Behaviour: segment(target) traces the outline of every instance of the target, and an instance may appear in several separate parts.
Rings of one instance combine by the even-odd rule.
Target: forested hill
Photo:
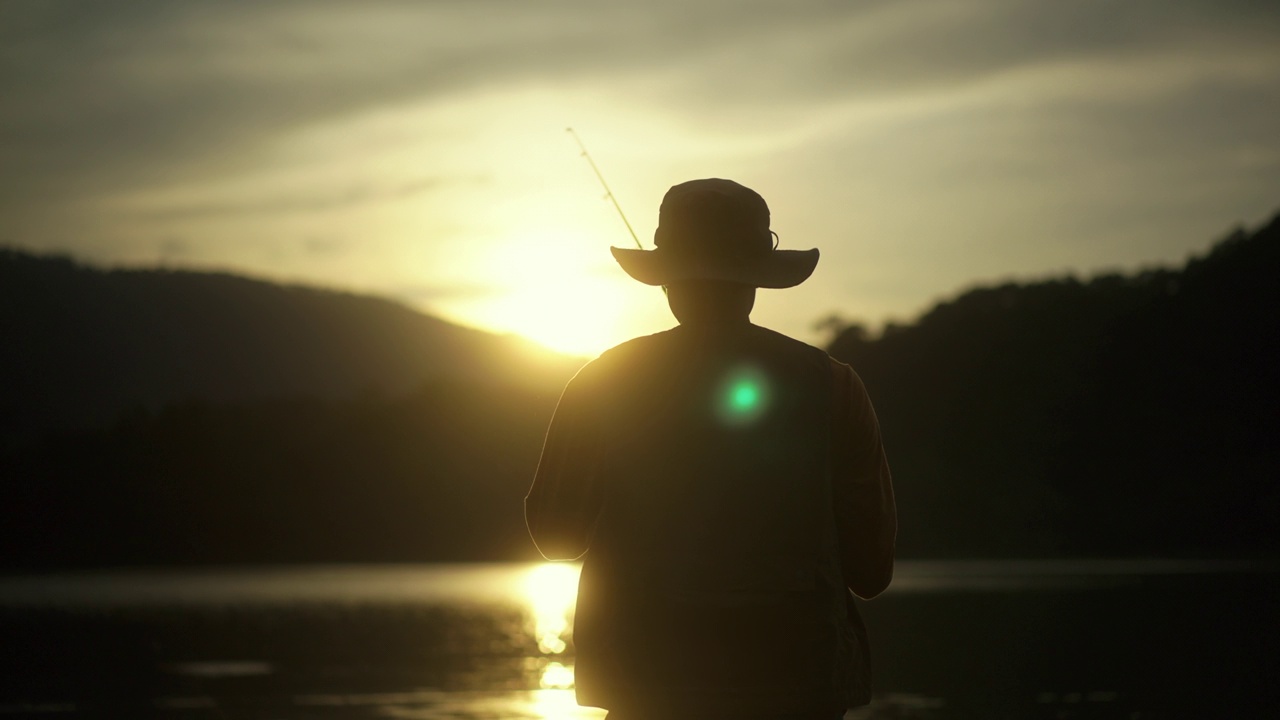
[[[285,286],[224,274],[155,270],[99,270],[69,260],[0,250],[0,372],[7,388],[0,406],[0,440],[27,437],[49,427],[71,428],[110,422],[126,410],[159,408],[178,401],[238,402],[287,397],[338,399],[363,395],[401,397],[437,379],[484,380],[542,388],[559,387],[582,361],[551,355],[513,337],[501,337],[448,323],[387,300],[305,287]]]
[[[858,327],[848,327],[834,339],[829,351],[856,367],[873,395],[888,444],[902,510],[901,548],[908,554],[1273,554],[1280,550],[1280,226],[1279,217],[1255,232],[1238,231],[1183,268],[975,289],[938,306],[908,327],[893,327],[874,340]]]

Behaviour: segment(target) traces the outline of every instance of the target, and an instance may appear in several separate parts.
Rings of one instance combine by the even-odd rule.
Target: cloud
[[[544,80],[609,79],[625,87],[637,76],[657,75],[667,82],[640,92],[709,108],[760,106],[917,92],[959,83],[1019,66],[1065,58],[1106,57],[1119,59],[1164,48],[1211,56],[1275,42],[1278,12],[1272,4],[1243,2],[1102,2],[1042,3],[921,0],[894,2],[602,2],[579,0],[541,3],[471,2],[233,2],[206,5],[155,0],[128,3],[49,2],[6,5],[0,24],[0,126],[7,128],[0,146],[0,200],[35,193],[70,193],[128,182],[162,182],[198,167],[251,164],[255,145],[304,124],[381,105],[454,93],[479,86]]]
[[[192,249],[190,241],[185,238],[179,237],[169,237],[159,241],[157,251],[159,262],[162,266],[173,261],[180,261],[186,259],[191,255]]]
[[[324,256],[339,252],[347,248],[348,242],[335,237],[308,237],[301,240],[302,248],[309,254],[315,256]]]
[[[413,305],[425,305],[442,301],[471,300],[493,297],[501,294],[507,290],[490,284],[474,282],[450,282],[441,283],[402,285],[389,290],[389,294]]]
[[[305,214],[346,208],[359,205],[410,198],[445,186],[473,182],[484,182],[483,178],[425,177],[395,184],[357,184],[334,190],[323,190],[310,193],[219,201],[213,200],[173,204],[136,211],[138,216],[149,219],[169,220],[174,219],[193,220],[221,216],[251,216],[289,214]]]

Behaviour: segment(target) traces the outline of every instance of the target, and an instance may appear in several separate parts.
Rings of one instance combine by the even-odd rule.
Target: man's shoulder
[[[650,356],[671,341],[674,328],[647,335],[641,336],[627,340],[604,351],[600,355],[586,363],[579,371],[575,379],[586,380],[593,378],[606,376],[623,370],[628,366],[636,362],[641,362],[642,358]]]
[[[826,351],[820,348],[772,329],[766,327],[752,324],[752,329],[760,336],[767,339],[767,341],[799,351],[812,353],[813,354],[820,353],[826,355]]]
[[[607,376],[617,372],[629,372],[638,363],[647,364],[665,352],[681,350],[681,327],[677,326],[670,329],[630,339],[605,351],[585,365],[578,374],[584,378]],[[751,324],[748,332],[757,350],[764,346],[775,352],[805,357],[810,361],[845,369],[849,367],[833,358],[823,349],[766,327]]]
[[[824,349],[768,328],[753,325],[753,331],[757,339],[757,343],[768,348],[769,353],[779,357],[790,358],[790,362],[816,369],[820,367],[825,371],[830,372],[831,364],[837,362]]]
[[[625,341],[606,350],[592,362],[605,364],[621,361],[638,353],[649,351],[672,340],[679,326],[647,335],[639,336]]]

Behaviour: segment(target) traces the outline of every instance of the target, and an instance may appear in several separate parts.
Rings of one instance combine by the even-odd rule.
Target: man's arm
[[[892,579],[897,527],[896,510],[891,477],[875,413],[862,381],[851,367],[832,359],[831,366],[834,381],[835,411],[833,418],[832,476],[837,530],[840,544],[842,567],[846,584],[859,597],[871,599],[885,590]]]
[[[546,436],[541,457],[533,484],[525,500],[525,518],[532,539],[545,558],[552,560],[574,559],[587,551],[599,512],[601,500],[597,479],[597,470],[600,456],[598,420],[593,410],[595,398],[590,364],[570,381],[560,399]]]

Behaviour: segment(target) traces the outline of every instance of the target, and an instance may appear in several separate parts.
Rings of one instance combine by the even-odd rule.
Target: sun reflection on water
[[[574,684],[574,677],[572,664],[567,666],[557,662],[549,662],[543,669],[539,685],[544,689],[572,689]]]
[[[542,656],[538,678],[538,689],[533,692],[530,710],[541,720],[566,720],[580,718],[600,718],[604,713],[600,709],[579,707],[574,698],[574,669],[570,658],[565,655],[570,637],[580,569],[578,565],[567,563],[542,563],[531,568],[525,578],[523,595],[531,614],[531,628]]]
[[[545,563],[533,567],[526,576],[525,593],[532,614],[533,628],[539,651],[547,655],[557,655],[565,652],[576,596],[579,570],[578,566],[564,563]]]

